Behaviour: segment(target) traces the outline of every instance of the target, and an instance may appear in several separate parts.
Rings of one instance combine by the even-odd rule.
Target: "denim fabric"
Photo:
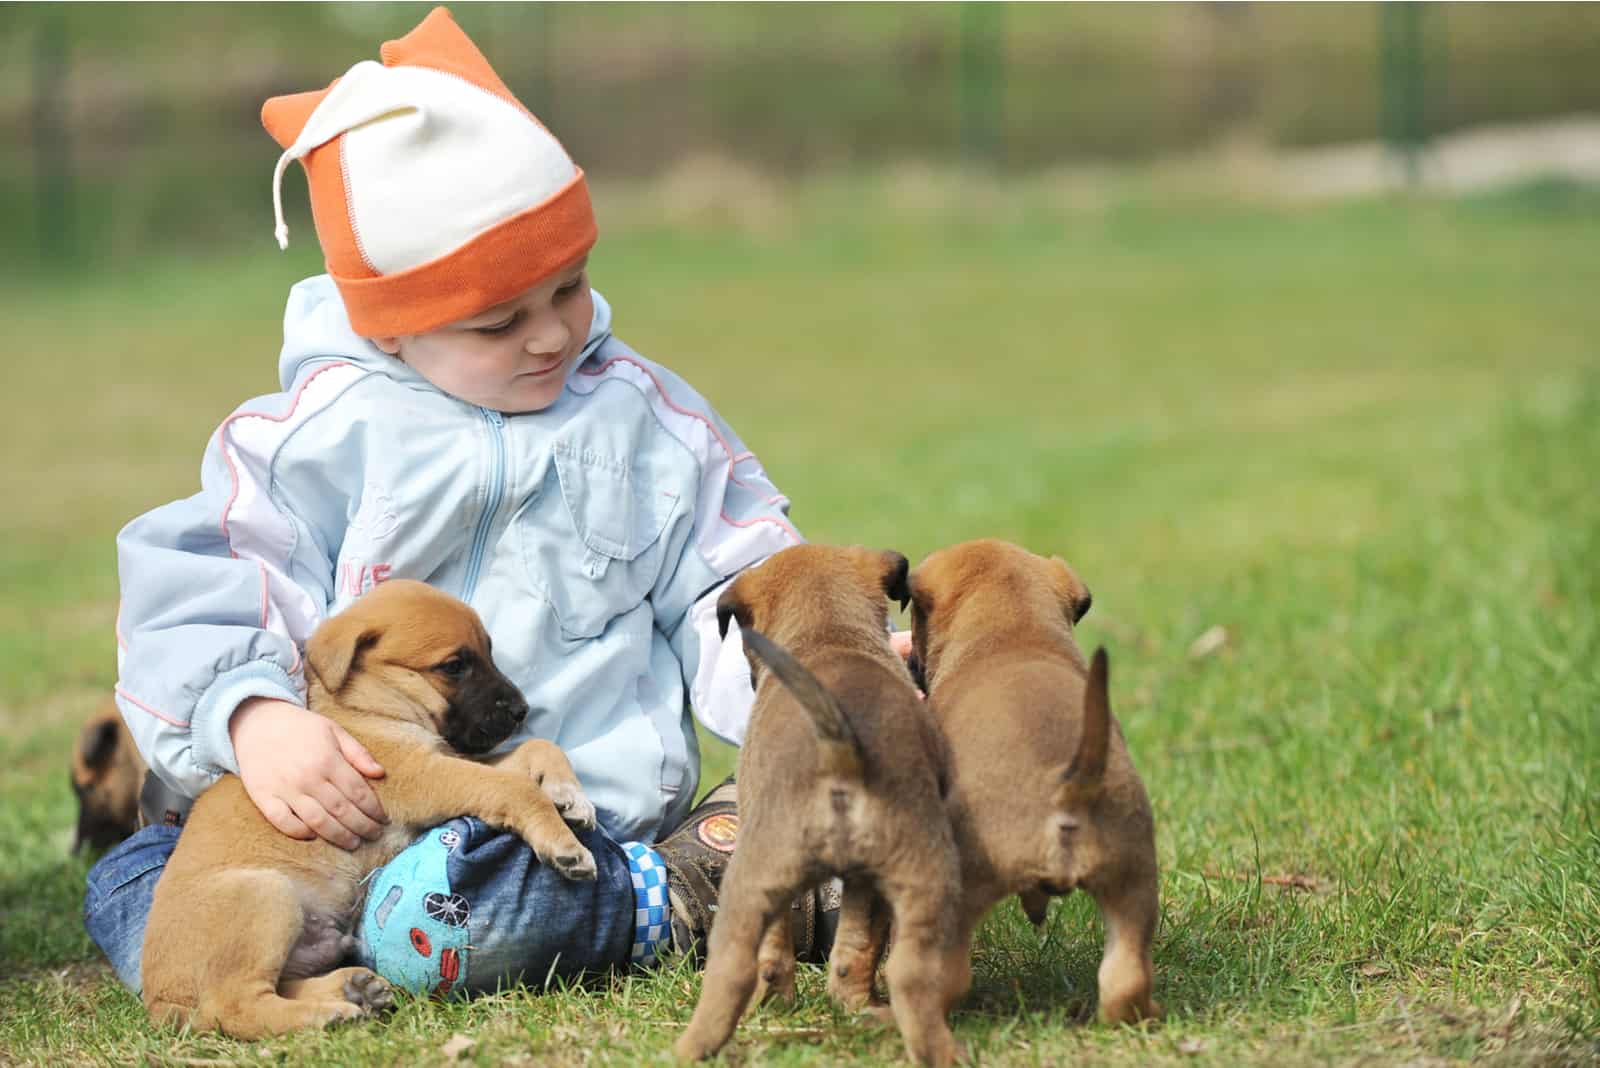
[[[441,977],[436,968],[445,948],[453,949],[446,990],[489,991],[519,980],[538,986],[550,976],[565,977],[627,963],[634,932],[634,896],[628,860],[622,848],[600,831],[575,832],[596,859],[597,879],[572,883],[541,864],[519,836],[493,830],[474,818],[457,818],[426,834],[368,879],[369,898],[357,928],[357,959],[405,989],[436,990]],[[86,928],[125,985],[139,993],[144,929],[157,881],[178,839],[177,829],[151,825],[109,851],[89,872],[84,911]],[[423,945],[432,951],[431,971],[404,955],[420,956]],[[384,924],[373,921],[396,886],[402,893],[384,911]],[[450,843],[442,866],[435,862],[442,842]],[[412,922],[413,910],[426,921]],[[433,885],[443,877],[448,887]]]
[[[408,990],[488,992],[520,980],[536,987],[551,977],[566,977],[628,963],[634,930],[634,898],[629,864],[623,849],[599,830],[574,832],[595,857],[598,877],[593,881],[571,882],[541,863],[519,836],[493,829],[476,819],[461,816],[424,835],[368,880],[366,904],[357,928],[358,962],[372,968],[389,981]]]
[[[144,928],[158,879],[176,844],[180,829],[163,825],[147,826],[108,851],[88,874],[84,913],[85,926],[92,940],[102,949],[120,980],[137,994],[141,989],[141,966]]]

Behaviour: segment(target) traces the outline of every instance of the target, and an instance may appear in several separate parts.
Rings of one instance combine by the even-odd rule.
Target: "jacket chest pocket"
[[[664,550],[661,535],[678,502],[679,494],[644,468],[573,445],[558,443],[553,450],[553,462],[540,494],[529,503],[519,518],[519,535],[530,580],[543,593],[557,615],[563,633],[572,639],[598,636],[611,620],[637,607],[648,596],[660,572]]]

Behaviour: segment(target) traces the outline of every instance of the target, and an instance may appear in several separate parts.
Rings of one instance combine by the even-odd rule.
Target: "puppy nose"
[[[527,702],[518,694],[501,696],[496,702],[496,710],[504,714],[508,714],[520,723],[526,716],[528,711]]]

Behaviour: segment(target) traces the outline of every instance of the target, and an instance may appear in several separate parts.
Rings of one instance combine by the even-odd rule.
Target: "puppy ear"
[[[908,584],[909,561],[905,556],[897,552],[890,550],[882,553],[882,586],[886,596],[897,603],[902,610],[909,604],[911,596]]]
[[[335,617],[316,629],[307,645],[305,660],[307,667],[329,694],[336,694],[343,688],[361,653],[375,644],[380,636],[376,629]]]
[[[930,615],[934,608],[934,597],[926,581],[922,580],[916,572],[911,572],[907,578],[907,597],[917,613],[924,617]]]
[[[1058,595],[1061,599],[1068,618],[1074,623],[1079,622],[1088,612],[1092,604],[1092,596],[1088,588],[1065,561],[1058,556],[1050,558],[1055,571],[1055,582]]]
[[[107,765],[116,751],[119,741],[118,721],[110,718],[103,718],[85,725],[80,735],[78,753],[83,767],[91,771],[99,771]]]
[[[744,599],[740,581],[736,581],[727,587],[719,597],[717,603],[717,618],[720,637],[726,638],[730,619],[737,619],[742,629],[748,629],[751,625],[750,608]]]

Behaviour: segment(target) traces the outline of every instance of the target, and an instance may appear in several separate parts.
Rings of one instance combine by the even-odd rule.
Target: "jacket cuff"
[[[304,705],[304,698],[289,674],[273,661],[257,660],[241,665],[219,674],[198,701],[192,714],[190,728],[193,759],[200,768],[210,773],[227,772],[237,774],[239,770],[229,730],[232,714],[242,702],[252,697],[263,697]]]

